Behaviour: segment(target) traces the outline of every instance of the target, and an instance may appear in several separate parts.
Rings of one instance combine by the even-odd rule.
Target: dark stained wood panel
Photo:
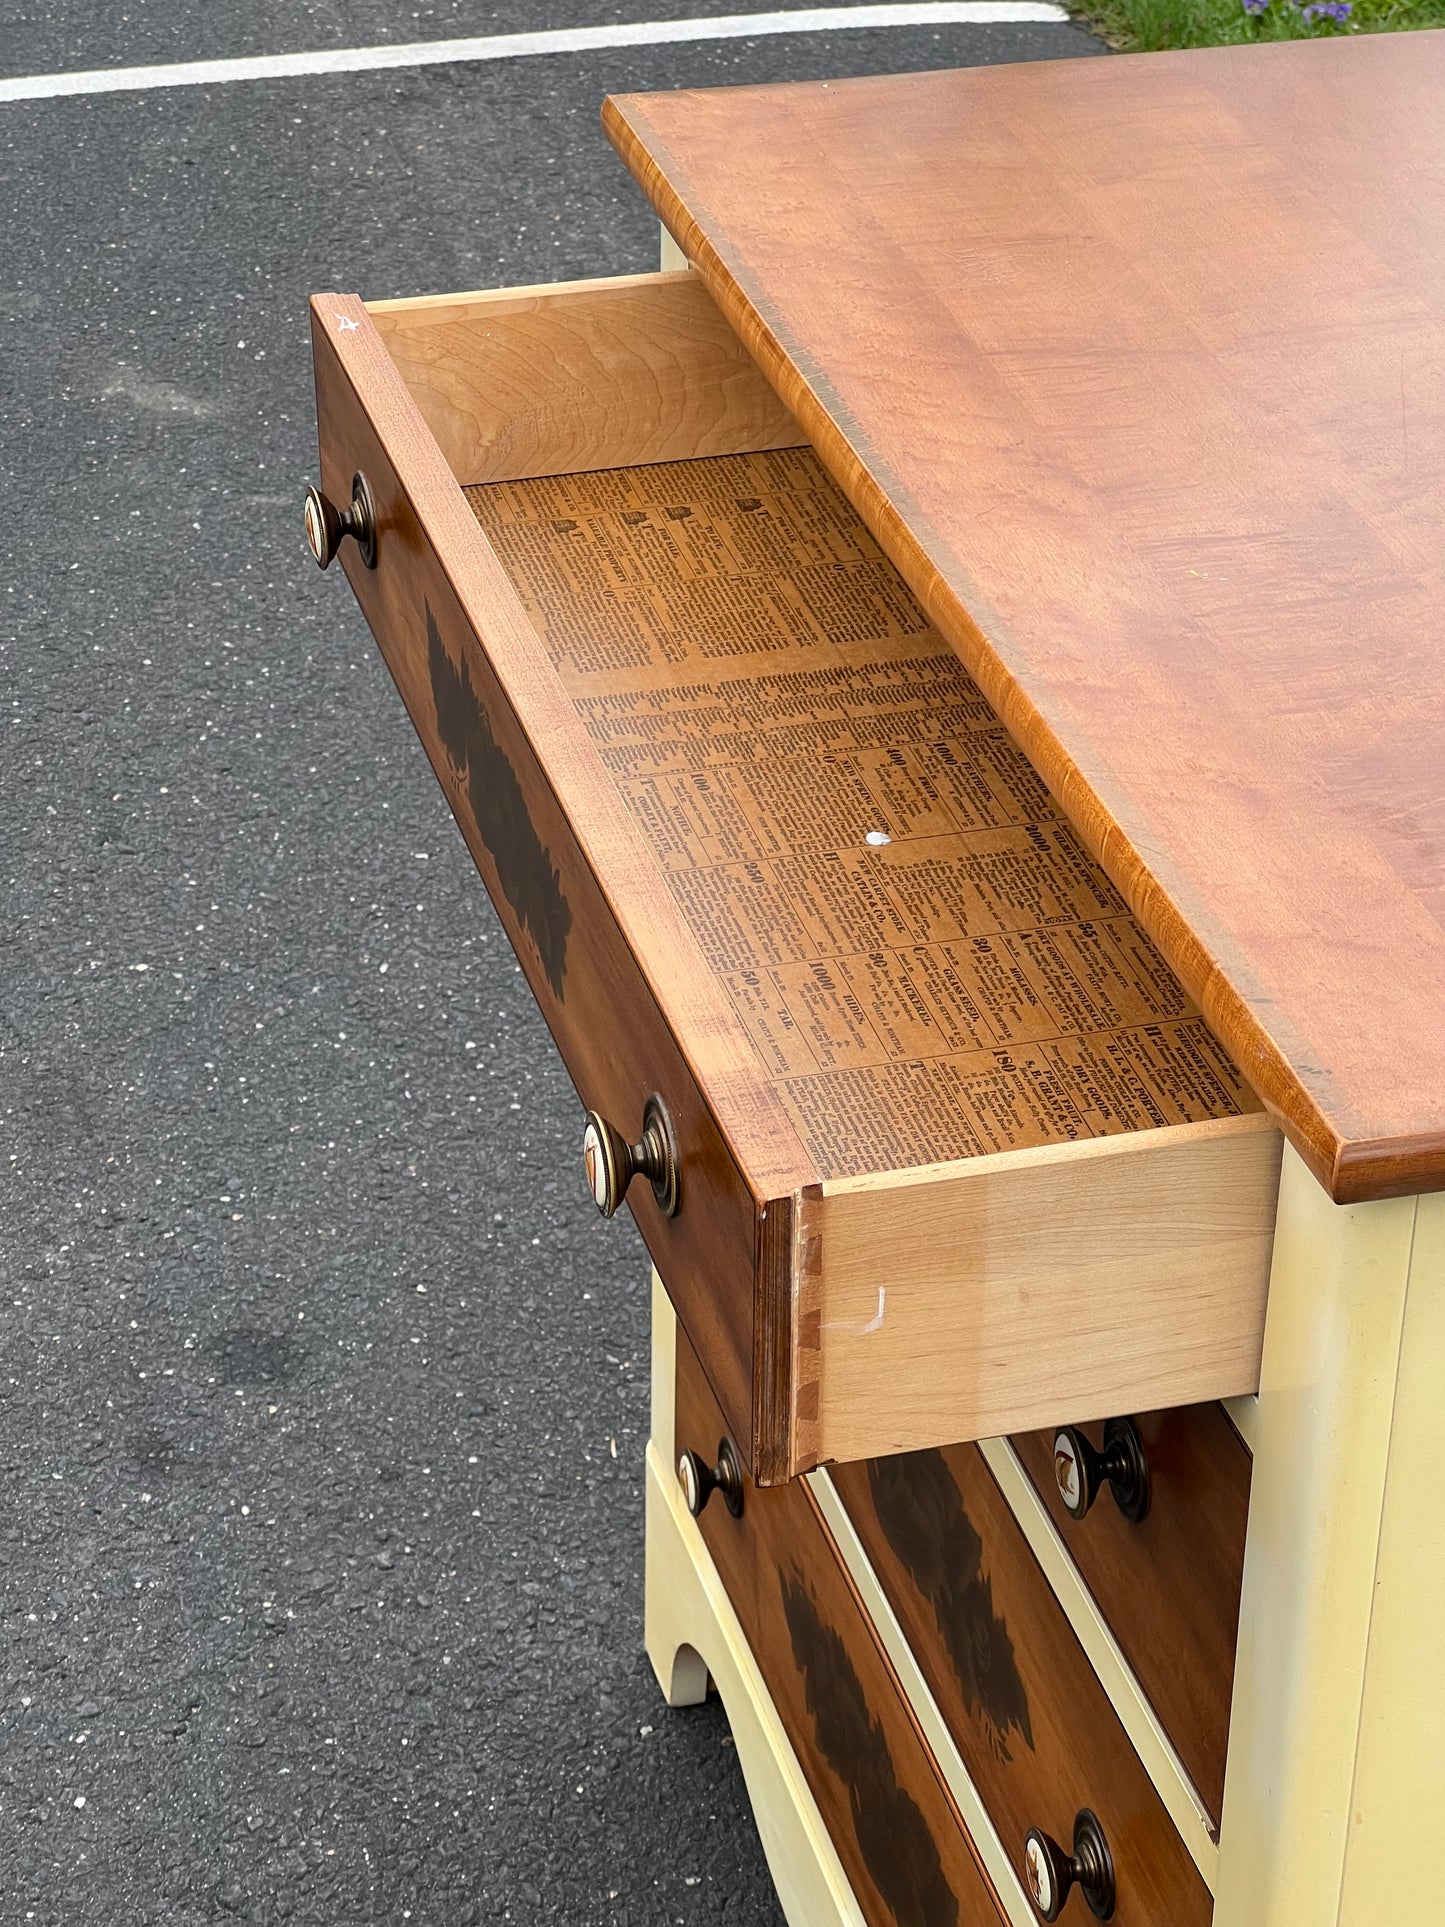
[[[1000,1927],[1004,1919],[993,1890],[871,1628],[805,1484],[796,1483],[765,1491],[748,1484],[742,1517],[734,1518],[716,1494],[698,1523],[869,1927]],[[723,1421],[696,1356],[678,1332],[675,1440],[712,1461]]]
[[[687,1195],[676,1218],[663,1217],[645,1183],[634,1184],[629,1201],[650,1252],[671,1278],[679,1313],[703,1350],[741,1450],[784,1476],[789,1357],[775,1359],[782,1384],[756,1380],[754,1308],[760,1246],[775,1250],[790,1215],[787,1195],[811,1168],[765,1085],[744,1032],[731,1030],[726,1005],[709,1003],[711,977],[643,852],[640,867],[628,852],[631,833],[604,770],[576,753],[576,717],[465,503],[356,300],[334,294],[312,303],[322,484],[333,500],[348,501],[354,471],[367,473],[381,526],[377,569],[367,570],[348,541],[342,563],[549,1028],[585,1101],[622,1120],[639,1119],[648,1092],[663,1091],[678,1135]],[[667,1016],[638,958],[643,949],[660,963]],[[605,851],[606,889],[593,866]]]
[[[1445,1185],[1445,372],[1445,33],[1382,36],[799,86],[634,96],[607,103],[606,129],[769,378],[1322,1182],[1342,1202]]]
[[[1106,1490],[1083,1521],[1071,1519],[1060,1498],[1052,1464],[1053,1431],[1016,1436],[1011,1442],[1216,1825],[1221,1813],[1251,1472],[1249,1452],[1220,1405],[1208,1404],[1134,1416],[1151,1472],[1150,1512],[1137,1525],[1122,1516]],[[1102,1444],[1102,1427],[1084,1427],[1096,1446]]]
[[[1213,1901],[977,1447],[969,1445],[831,1468],[830,1476],[1002,1842],[1024,1880],[1022,1848],[1029,1828],[1038,1825],[1061,1842],[1071,1842],[1074,1815],[1083,1806],[1099,1815],[1116,1866],[1118,1927],[1209,1927]]]

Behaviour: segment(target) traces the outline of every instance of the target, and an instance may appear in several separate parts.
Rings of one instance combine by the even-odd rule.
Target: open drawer
[[[627,1199],[755,1478],[771,1484],[817,1464],[1236,1394],[1256,1387],[1281,1141],[1235,1068],[693,277],[687,272],[378,305],[330,294],[312,302],[323,494],[308,519],[323,554],[334,544],[584,1103],[608,1124],[590,1138],[589,1174],[600,1197],[641,1164]]]

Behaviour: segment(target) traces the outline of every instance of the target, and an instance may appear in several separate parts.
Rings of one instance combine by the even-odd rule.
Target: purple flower
[[[1345,23],[1352,15],[1352,0],[1313,0],[1312,4],[1306,5],[1303,9],[1304,18],[1312,23],[1320,19],[1328,19],[1338,23]]]
[[[1258,16],[1263,14],[1267,11],[1269,0],[1242,0],[1243,8],[1247,15]]]

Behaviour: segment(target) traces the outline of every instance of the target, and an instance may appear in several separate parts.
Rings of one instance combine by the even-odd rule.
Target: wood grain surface
[[[870,1927],[1001,1927],[1003,1917],[993,1891],[805,1484],[799,1482],[766,1492],[748,1484],[742,1517],[734,1519],[716,1494],[699,1519],[701,1531]],[[712,1462],[723,1420],[687,1338],[678,1332],[675,1431],[678,1449],[692,1448]]]
[[[465,493],[678,906],[825,1182],[792,1211],[800,1270],[757,1316],[759,1346],[793,1344],[795,1366],[760,1366],[760,1382],[793,1386],[792,1466],[998,1434],[1049,1420],[1251,1391],[1257,1380],[1280,1148],[1277,1131],[1097,866],[1084,855],[1019,750],[809,449],[790,449],[473,486]]]
[[[1445,626],[1445,33],[1382,36],[798,86],[622,97],[604,109],[608,132],[754,356],[1332,1197],[1348,1201],[1445,1186]]]
[[[1212,1403],[1134,1415],[1149,1463],[1152,1493],[1150,1513],[1137,1525],[1124,1518],[1105,1491],[1083,1522],[1070,1518],[1059,1495],[1052,1459],[1053,1430],[1013,1437],[1015,1450],[1218,1829],[1222,1803],[1251,1471],[1250,1455],[1220,1406]],[[1096,1446],[1102,1443],[1101,1428],[1086,1427]]]
[[[975,1446],[964,1446],[833,1468],[829,1474],[973,1781],[1022,1880],[1026,1831],[1035,1825],[1070,1844],[1075,1812],[1089,1806],[1101,1821],[1116,1866],[1118,1927],[1207,1927],[1213,1909],[1209,1894],[1002,1495]],[[1068,1903],[1074,1917],[1089,1915],[1077,1897]]]

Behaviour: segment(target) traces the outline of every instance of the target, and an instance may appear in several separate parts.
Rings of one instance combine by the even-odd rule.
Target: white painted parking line
[[[606,49],[881,28],[1066,22],[1067,9],[1051,0],[924,0],[918,4],[873,4],[809,8],[705,18],[557,29],[458,39],[0,78],[0,103],[246,81],[581,53]]]

